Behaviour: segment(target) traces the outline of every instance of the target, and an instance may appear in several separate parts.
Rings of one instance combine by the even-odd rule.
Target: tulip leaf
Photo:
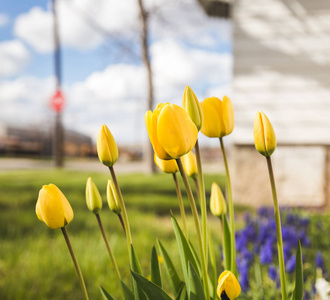
[[[212,280],[210,275],[209,277],[210,285],[209,283],[210,289],[210,294],[214,296],[212,297],[215,298],[216,296],[216,290],[214,286],[216,284],[217,280],[217,271],[215,254],[213,242],[211,232],[209,229],[208,233],[209,249],[210,263],[213,277]]]
[[[190,261],[188,263],[188,275],[190,279],[189,286],[189,292],[188,296],[189,300],[205,300],[205,296],[203,287],[202,283],[198,274],[194,268]]]
[[[302,257],[301,244],[299,239],[298,242],[296,254],[295,274],[295,285],[292,296],[291,300],[302,300],[303,298],[304,285],[303,274],[303,264]]]
[[[155,246],[154,245],[152,249],[151,264],[151,281],[160,287],[162,287],[162,284],[160,270],[159,264],[157,251]]]
[[[114,300],[114,298],[101,286],[99,286],[102,297],[103,300]]]
[[[184,285],[184,284],[180,279],[173,263],[165,248],[158,239],[157,244],[158,242],[158,247],[162,256],[165,268],[166,273],[169,280],[169,283],[172,291],[175,295],[179,294],[180,290],[182,289],[182,285]]]
[[[131,243],[131,265],[132,271],[133,271],[142,275],[142,271],[140,263],[134,249],[133,245]],[[136,300],[145,300],[147,299],[143,291],[137,283],[135,279],[133,277],[132,279],[133,291],[135,299]]]
[[[225,270],[230,270],[231,266],[231,234],[227,219],[228,218],[224,215],[226,214],[222,214],[222,221],[224,234],[224,238],[222,242],[224,243],[224,245],[223,249],[225,249],[224,253],[223,253],[225,264]]]
[[[125,300],[134,300],[134,295],[130,288],[121,280],[121,284],[124,297]]]
[[[200,276],[202,276],[202,272],[199,258],[197,253],[192,243],[189,240],[189,245],[191,249],[191,251],[196,261],[197,270],[196,268],[196,270]]]
[[[175,300],[188,300],[188,297],[185,283],[182,283],[180,289],[178,293],[175,297]]]
[[[189,284],[188,267],[188,262],[190,261],[193,265],[195,269],[197,269],[197,265],[194,254],[193,253],[190,246],[187,241],[175,218],[173,214],[171,214],[171,219],[174,229],[174,231],[178,246],[179,250],[180,258],[182,266],[184,278],[187,285]],[[189,287],[188,285],[187,288],[188,292],[189,291]]]
[[[158,286],[152,282],[148,280],[141,275],[133,271],[131,271],[132,275],[134,279],[137,283],[138,285],[143,291],[147,296],[149,299],[166,300],[171,300],[173,299]]]

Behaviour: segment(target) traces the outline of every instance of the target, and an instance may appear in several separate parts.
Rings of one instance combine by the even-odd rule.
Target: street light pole
[[[62,81],[61,72],[61,56],[59,34],[58,26],[57,9],[57,0],[52,0],[53,8],[53,21],[54,51],[54,61],[56,84],[56,91],[59,91],[61,88],[61,79]],[[63,148],[64,132],[62,122],[62,116],[61,111],[56,111],[55,126],[53,132],[53,154],[55,161],[55,167],[63,167]]]

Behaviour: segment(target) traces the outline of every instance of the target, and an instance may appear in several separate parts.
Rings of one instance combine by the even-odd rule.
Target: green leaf
[[[99,286],[102,297],[103,300],[114,300],[114,298],[101,286]]]
[[[140,263],[134,249],[133,245],[131,243],[131,267],[133,271],[142,275],[142,271]],[[132,279],[133,291],[135,300],[147,300],[147,299],[144,293],[137,283],[135,279],[134,278]]]
[[[209,252],[210,260],[210,263],[213,275],[212,280],[210,275],[209,277],[210,285],[209,283],[210,289],[210,293],[213,297],[214,299],[216,296],[216,290],[214,286],[217,282],[217,270],[215,254],[212,237],[211,232],[212,231],[208,230]]]
[[[190,300],[205,300],[205,298],[204,289],[199,276],[190,261],[188,264],[188,273],[190,280],[189,286],[190,290],[189,291],[189,295],[188,295]]]
[[[179,291],[177,295],[176,293],[175,300],[188,300],[188,297],[185,283],[183,282]]]
[[[172,298],[167,294],[158,286],[152,282],[148,280],[139,274],[133,271],[131,271],[132,275],[134,279],[137,283],[138,285],[144,292],[148,297],[149,299],[166,300],[172,300]]]
[[[124,297],[125,300],[134,300],[134,295],[130,288],[121,280],[121,284]]]
[[[302,257],[301,244],[299,239],[298,242],[296,254],[295,274],[295,287],[291,299],[296,300],[302,300],[303,298],[304,287],[303,272],[303,266]]]
[[[197,253],[192,243],[190,242],[192,241],[189,241],[189,245],[192,253],[195,259],[197,267],[196,271],[197,271],[200,276],[202,276],[202,272],[199,258]]]
[[[158,247],[160,252],[163,259],[165,270],[168,277],[170,286],[173,293],[175,295],[179,294],[180,290],[182,289],[182,285],[183,283],[180,279],[172,261],[167,251],[164,246],[163,246],[159,240],[157,240]]]
[[[175,218],[173,214],[171,214],[171,219],[174,229],[174,231],[178,246],[179,250],[180,258],[182,266],[185,282],[187,286],[187,290],[189,291],[189,285],[188,287],[189,282],[188,269],[188,261],[190,261],[193,265],[195,269],[198,269],[194,254],[192,252],[191,248],[186,239]]]
[[[230,270],[231,266],[231,244],[230,242],[231,238],[231,234],[227,219],[228,218],[224,215],[226,214],[222,214],[222,220],[224,235],[223,234],[224,238],[222,242],[224,243],[224,245],[225,253],[223,253],[225,264],[225,270]]]
[[[152,249],[151,262],[151,281],[160,287],[162,287],[162,284],[160,270],[159,264],[157,251],[155,246],[154,245]]]

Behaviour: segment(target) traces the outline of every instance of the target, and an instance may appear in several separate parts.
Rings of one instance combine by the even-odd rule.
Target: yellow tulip
[[[197,97],[189,86],[186,86],[184,92],[182,102],[182,106],[188,114],[191,119],[197,127],[198,131],[201,129],[203,120],[203,116],[200,104]]]
[[[102,207],[102,199],[98,189],[92,180],[90,176],[87,180],[85,194],[87,206],[89,210],[96,214],[97,214],[101,211]]]
[[[182,157],[182,163],[185,171],[188,176],[192,178],[197,178],[198,174],[196,157],[194,153],[191,150],[190,152],[183,156]]]
[[[107,190],[107,200],[110,210],[117,214],[117,215],[121,213],[121,209],[117,193],[113,181],[109,180],[108,179]]]
[[[241,291],[241,287],[233,273],[227,270],[223,272],[222,272],[218,279],[217,294],[220,299],[227,299],[231,300],[236,299],[239,295]]]
[[[165,173],[175,173],[179,171],[178,166],[175,160],[163,160],[159,158],[155,153],[154,156],[154,160],[156,165]]]
[[[214,97],[208,98],[201,102],[201,106],[203,114],[203,122],[201,132],[205,135],[209,137],[214,137],[221,138],[229,134],[233,131],[234,125],[234,112],[231,100],[226,96],[224,96],[222,101],[218,98]]]
[[[277,145],[275,133],[272,125],[266,115],[262,112],[257,112],[254,122],[254,137],[255,147],[258,152],[266,157],[270,157],[275,150]]]
[[[97,138],[97,148],[98,156],[101,162],[105,165],[109,167],[113,166],[116,162],[118,158],[118,149],[115,141],[110,131],[106,125],[102,125],[99,131]]]
[[[219,186],[214,182],[212,184],[211,190],[210,205],[210,209],[211,213],[215,216],[220,217],[223,215],[221,214],[226,214],[227,208],[225,200],[222,192]]]
[[[46,225],[52,229],[60,228],[65,226],[71,222],[73,218],[73,212],[72,208],[70,204],[64,195],[56,185],[52,184],[44,185],[40,191],[36,205],[36,214],[40,221],[43,221]]]
[[[185,110],[174,104],[165,103],[167,104],[158,104],[154,112],[147,111],[145,115],[145,121],[149,137],[155,152],[158,157],[165,160],[176,159],[191,151],[197,142],[198,131],[195,125],[191,120]]]

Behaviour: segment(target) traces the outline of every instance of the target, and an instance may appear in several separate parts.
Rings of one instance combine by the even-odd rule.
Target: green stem
[[[190,204],[194,220],[198,242],[200,250],[201,262],[203,277],[204,290],[205,292],[206,300],[210,300],[210,295],[208,283],[208,277],[206,261],[202,241],[202,235],[200,223],[196,206],[192,192],[186,175],[181,161],[180,158],[176,159],[176,160],[182,179],[184,183]]]
[[[101,218],[99,214],[96,214],[96,216],[101,232],[105,243],[111,260],[115,269],[118,279],[121,280],[121,278],[119,270],[113,253],[111,249],[110,245],[106,236],[106,234],[102,223]]]
[[[109,167],[109,168],[111,175],[113,181],[117,192],[120,203],[121,208],[125,227],[126,236],[127,240],[127,244],[129,256],[129,260],[131,263],[131,247],[132,241],[131,234],[128,217],[124,201],[122,195],[116,176],[113,166]]]
[[[227,184],[228,198],[229,214],[230,220],[231,240],[230,238],[231,244],[231,270],[237,277],[236,266],[236,255],[235,238],[235,234],[234,213],[234,209],[232,197],[232,193],[230,177],[227,159],[226,153],[224,145],[223,140],[224,139],[220,138],[220,142],[224,163],[226,172]]]
[[[118,217],[124,232],[124,233],[126,237],[126,234],[125,225],[121,214],[119,212]]]
[[[278,256],[279,261],[280,273],[281,287],[282,299],[285,300],[287,299],[286,285],[285,272],[284,258],[283,251],[283,245],[281,228],[281,224],[279,207],[278,203],[275,183],[272,165],[270,157],[266,157],[270,180],[273,199],[275,217],[276,227],[277,240]]]
[[[220,227],[222,247],[222,251],[224,263],[225,270],[226,268],[226,256],[225,243],[224,230],[223,226],[224,228],[223,222],[224,220],[222,219],[226,216],[221,215],[220,219],[219,217],[220,223]]]
[[[203,176],[201,159],[199,146],[198,139],[195,145],[195,148],[197,165],[198,175],[198,182],[200,190],[199,189],[200,203],[201,208],[202,224],[203,244],[203,248],[205,255],[206,264],[207,266],[208,256],[208,251],[207,246],[208,248],[207,233],[207,216],[205,191],[204,180]]]
[[[183,203],[181,191],[178,182],[177,177],[175,173],[173,173],[173,178],[175,185],[177,196],[179,204],[180,211],[183,224],[183,228],[184,234],[187,240],[188,240],[188,236],[186,220],[184,205]]]
[[[72,247],[67,231],[65,227],[61,227],[62,232],[64,236],[66,242],[76,270],[79,280],[84,297],[85,300],[89,300],[89,299],[86,287],[81,270],[80,269],[78,262]]]
[[[195,186],[197,197],[199,202],[199,206],[201,206],[200,197],[200,192],[198,182],[196,178],[193,178],[193,179]]]

